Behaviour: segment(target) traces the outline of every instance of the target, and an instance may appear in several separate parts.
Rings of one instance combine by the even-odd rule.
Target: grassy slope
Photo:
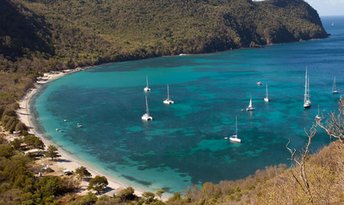
[[[242,204],[253,204],[266,205],[293,204],[311,204],[309,200],[309,195],[305,194],[292,176],[291,171],[295,172],[297,177],[299,176],[299,167],[288,169],[284,166],[270,167],[265,170],[256,172],[256,174],[245,179],[236,181],[225,181],[215,185],[210,183],[205,183],[201,189],[194,189],[188,193],[184,198],[171,198],[167,204],[173,205],[186,204],[202,204],[206,205],[215,204],[219,205]],[[320,151],[309,159],[306,164],[306,169],[313,198],[315,204],[344,204],[344,195],[342,190],[344,190],[344,147],[342,143],[338,142],[334,142]]]

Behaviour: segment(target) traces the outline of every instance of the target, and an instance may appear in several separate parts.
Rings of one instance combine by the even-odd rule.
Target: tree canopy
[[[58,152],[56,151],[58,151],[57,147],[53,145],[49,145],[45,154],[47,156],[45,157],[50,157],[52,161],[53,159],[54,161],[54,158],[58,157]]]
[[[107,181],[106,177],[102,176],[98,176],[98,175],[96,176],[89,181],[89,184],[88,189],[93,190],[95,190],[98,194],[104,191],[104,190],[107,186],[108,185],[108,181]]]

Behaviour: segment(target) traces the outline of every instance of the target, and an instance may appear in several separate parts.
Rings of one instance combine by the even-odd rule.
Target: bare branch
[[[316,127],[318,126],[314,123],[308,132],[305,129],[305,133],[307,136],[308,140],[303,152],[302,152],[300,157],[297,160],[296,154],[296,150],[295,148],[293,149],[289,147],[290,141],[290,139],[288,142],[286,146],[287,150],[289,151],[291,155],[290,159],[293,163],[299,165],[295,168],[298,168],[300,173],[299,172],[299,176],[296,176],[294,169],[290,169],[293,177],[301,188],[304,193],[308,196],[309,202],[313,204],[314,203],[313,196],[311,191],[311,187],[309,183],[307,174],[306,169],[306,162],[309,156],[310,147],[312,140],[314,137],[317,131]]]

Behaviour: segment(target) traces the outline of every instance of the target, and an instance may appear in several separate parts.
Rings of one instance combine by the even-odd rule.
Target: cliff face
[[[117,0],[110,1],[100,0],[1,0],[0,52],[7,58],[11,58],[34,55],[52,59],[60,65],[72,66],[122,60],[183,53],[199,53],[220,51],[235,48],[264,45],[274,43],[288,42],[327,37],[317,12],[310,6],[302,0],[270,0],[255,2],[248,0]]]

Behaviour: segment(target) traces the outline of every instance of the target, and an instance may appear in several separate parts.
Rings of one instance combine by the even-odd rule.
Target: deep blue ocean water
[[[198,55],[165,57],[135,61],[108,64],[94,67],[88,70],[69,75],[50,83],[36,98],[33,106],[37,114],[38,122],[47,136],[64,149],[87,161],[98,169],[130,185],[153,191],[162,187],[171,192],[182,191],[192,184],[199,184],[209,181],[214,182],[242,178],[254,173],[258,169],[281,163],[288,163],[289,154],[285,147],[289,139],[296,149],[301,149],[307,139],[303,131],[311,126],[319,103],[322,116],[337,109],[337,101],[340,95],[331,94],[333,76],[337,77],[337,86],[344,92],[344,17],[327,17],[322,20],[327,31],[331,36],[327,39],[269,46],[261,49],[245,49],[218,53]],[[151,122],[142,122],[141,117],[145,110],[144,91],[145,78],[148,74],[152,91],[148,96],[151,115],[155,119]],[[304,77],[306,65],[309,71],[312,106],[308,111],[303,108]],[[223,139],[235,132],[235,116],[238,116],[239,136],[244,143],[233,144]],[[313,142],[313,150],[317,150],[331,141],[320,132]],[[166,84],[170,84],[170,94],[176,104],[169,106],[164,105],[162,101],[166,96]],[[269,84],[270,103],[264,103],[265,87],[256,86],[257,80]],[[248,104],[251,95],[256,109],[253,113],[242,111]],[[81,123],[84,127],[78,128],[77,123]],[[64,132],[56,132],[57,127]]]

